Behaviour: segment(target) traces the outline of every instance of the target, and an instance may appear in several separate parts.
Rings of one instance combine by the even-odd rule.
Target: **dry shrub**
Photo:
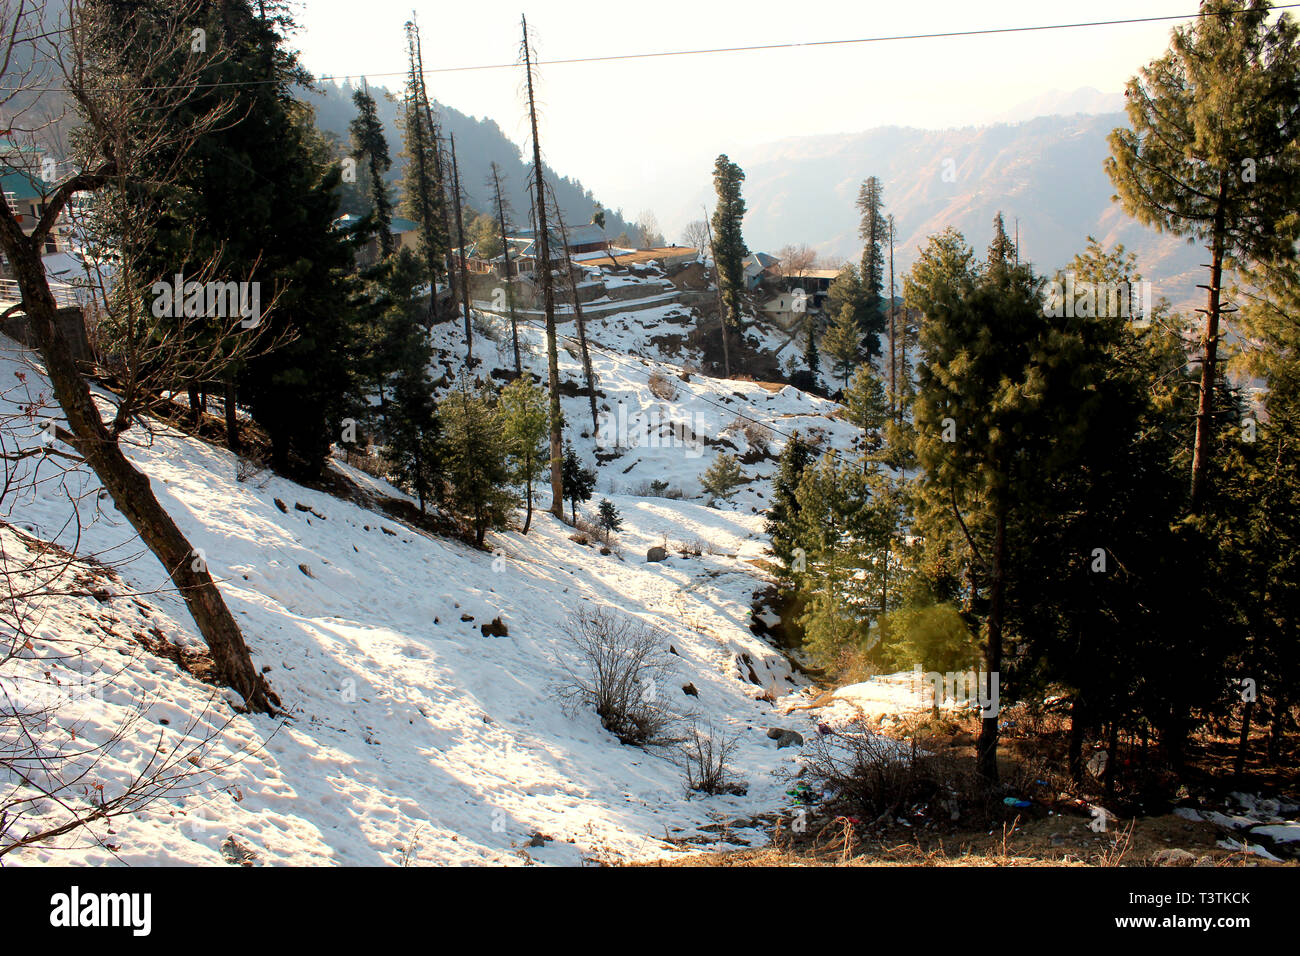
[[[857,722],[834,734],[814,736],[805,752],[806,777],[810,786],[827,794],[827,807],[837,812],[855,815],[865,823],[885,823],[920,812],[941,824],[961,819],[970,824],[972,815],[981,822],[998,816],[1000,804],[971,767],[949,755],[928,752],[914,739],[908,743],[873,733],[863,722]]]
[[[679,757],[685,776],[686,790],[710,795],[725,794],[743,795],[748,791],[745,782],[736,776],[730,765],[737,748],[738,735],[727,736],[719,732],[710,724],[702,728],[693,721],[679,751]]]
[[[678,396],[678,388],[661,370],[655,369],[649,376],[648,383],[651,393],[657,398],[663,401],[675,401]]]
[[[635,618],[605,607],[583,606],[575,612],[571,639],[579,661],[575,668],[566,661],[561,663],[568,677],[556,688],[561,701],[571,714],[582,708],[594,710],[600,718],[603,726],[625,744],[638,746],[669,743],[668,733],[678,719],[659,699],[659,691],[667,686],[671,661],[665,648],[665,639],[657,629]]]

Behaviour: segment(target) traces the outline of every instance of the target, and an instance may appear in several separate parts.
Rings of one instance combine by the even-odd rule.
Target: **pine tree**
[[[351,157],[358,160],[365,159],[368,175],[371,205],[382,255],[386,257],[393,252],[394,242],[391,226],[392,208],[385,177],[392,165],[382,123],[378,116],[376,102],[365,88],[354,91],[353,99],[359,113],[349,126],[352,142]]]
[[[864,243],[860,272],[861,292],[863,309],[860,317],[861,331],[870,355],[880,354],[879,335],[884,326],[884,264],[883,247],[888,238],[888,229],[883,213],[883,186],[880,180],[873,176],[864,181],[860,189],[857,204],[860,216],[859,234]]]
[[[463,376],[459,388],[440,403],[439,412],[444,438],[444,468],[450,488],[449,506],[472,530],[476,547],[482,548],[489,530],[505,528],[516,501],[508,489],[511,477],[507,456],[509,449],[497,411],[484,396],[472,393]]]
[[[380,333],[372,360],[384,415],[385,455],[397,480],[415,493],[422,514],[428,502],[442,490],[441,435],[433,384],[428,373],[434,351],[420,322],[422,267],[412,252],[404,249],[386,261],[382,282],[384,293],[377,322]]]
[[[1074,342],[1044,317],[1037,281],[1027,266],[980,268],[959,233],[949,230],[931,240],[904,284],[923,316],[914,445],[922,475],[917,487],[917,528],[936,561],[942,553],[965,563],[966,611],[984,623],[986,673],[999,675],[1003,667],[1003,641],[1007,626],[1008,588],[1017,556],[1016,529],[1032,527],[1038,515],[1036,496],[1046,470],[1069,458],[1090,408],[1087,396],[1070,377],[1068,356]],[[977,748],[978,767],[987,780],[996,780],[997,716],[984,716]]]
[[[441,153],[421,69],[418,28],[412,20],[404,24],[407,36],[408,70],[401,117],[404,142],[403,156],[406,161],[400,184],[402,213],[419,226],[419,250],[430,291],[430,322],[436,309],[438,280],[445,275],[454,288],[454,278],[448,270],[451,243],[449,219],[443,183]]]
[[[990,269],[1009,269],[1018,264],[1018,252],[1014,242],[1006,233],[1003,214],[999,211],[995,216],[993,224],[993,238],[990,244],[986,260],[986,266]]]
[[[832,325],[823,337],[822,346],[826,353],[833,361],[832,366],[842,378],[844,387],[847,387],[851,375],[861,359],[861,332],[852,306],[845,304],[841,309]]]
[[[813,459],[811,449],[796,431],[788,440],[779,457],[776,474],[772,482],[772,502],[766,514],[765,531],[770,539],[772,552],[778,558],[783,575],[788,577],[794,570],[795,558],[794,550],[797,546],[799,505],[796,496],[797,487],[804,471]]]
[[[746,479],[735,457],[726,453],[717,456],[714,461],[701,477],[701,484],[705,492],[716,498],[728,500]]]
[[[544,392],[533,383],[530,376],[516,379],[502,390],[500,404],[505,439],[508,444],[514,482],[525,486],[526,516],[522,532],[526,535],[530,529],[534,505],[533,483],[547,473],[550,464],[545,444],[548,425],[548,417]]]
[[[712,219],[713,250],[725,312],[722,321],[725,326],[739,326],[741,311],[741,294],[744,288],[743,261],[748,251],[743,239],[742,222],[747,208],[741,193],[741,185],[746,177],[742,169],[722,153],[715,162],[714,181],[717,203]]]
[[[1286,12],[1274,20],[1267,0],[1205,0],[1194,23],[1174,28],[1170,50],[1129,81],[1125,95],[1131,129],[1118,128],[1110,136],[1111,155],[1105,167],[1126,211],[1146,224],[1206,244],[1210,273],[1201,346],[1201,379],[1191,475],[1191,511],[1200,511],[1213,452],[1214,413],[1224,266],[1291,258],[1300,232],[1300,218],[1292,214],[1300,204],[1300,156],[1292,146],[1300,130],[1300,29]]]
[[[813,383],[816,383],[820,373],[820,358],[817,347],[816,336],[816,313],[808,312],[805,318],[806,334],[804,354],[804,363]]]
[[[597,477],[595,471],[584,467],[572,444],[566,442],[562,471],[563,491],[564,499],[571,504],[573,523],[577,523],[576,510],[578,504],[590,500],[593,494]]]
[[[848,420],[863,431],[862,448],[864,456],[878,455],[884,443],[884,431],[889,419],[888,402],[883,384],[869,362],[862,364],[854,375],[851,385],[845,390],[844,399]]]
[[[610,535],[618,532],[623,527],[623,520],[615,505],[607,499],[601,499],[598,508],[598,524],[605,531],[607,542]]]

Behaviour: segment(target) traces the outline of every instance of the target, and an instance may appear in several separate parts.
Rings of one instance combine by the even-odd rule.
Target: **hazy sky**
[[[985,123],[1044,92],[1088,87],[1118,93],[1129,76],[1165,49],[1172,21],[993,36],[907,40],[839,46],[544,66],[541,71],[542,139],[546,160],[563,174],[577,177],[607,204],[634,215],[644,206],[638,186],[656,178],[656,163],[695,167],[707,182],[713,158],[722,151],[741,161],[746,147],[794,135],[857,131],[892,124],[938,128]],[[426,68],[512,63],[518,54],[520,13],[527,14],[541,60],[562,58],[1058,23],[1194,13],[1197,0],[1029,0],[892,2],[661,0],[645,4],[530,0],[525,4],[484,1],[418,5]],[[402,25],[411,15],[413,0],[298,0],[299,31],[293,38],[307,67],[318,75],[361,77],[397,90],[405,64]],[[495,119],[508,136],[523,144],[527,135],[520,68],[430,74],[427,80],[433,97],[464,112]],[[440,33],[435,17],[451,12],[456,34]]]

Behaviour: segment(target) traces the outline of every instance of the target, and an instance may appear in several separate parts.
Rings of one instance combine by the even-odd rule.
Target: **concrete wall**
[[[59,330],[68,343],[73,356],[77,361],[89,363],[94,361],[86,330],[84,316],[79,308],[70,307],[58,309],[56,323]],[[35,343],[26,314],[18,312],[0,322],[0,331],[27,347],[35,349]]]

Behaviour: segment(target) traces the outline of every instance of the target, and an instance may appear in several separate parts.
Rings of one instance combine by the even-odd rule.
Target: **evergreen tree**
[[[881,639],[880,625],[903,581],[895,572],[890,557],[900,520],[900,500],[883,480],[876,466],[863,467],[840,462],[829,452],[816,465],[805,468],[795,494],[798,502],[797,539],[806,556],[806,570],[797,576],[806,607],[800,619],[806,648],[824,665],[847,670],[871,653]]]
[[[990,250],[997,267],[979,268],[960,234],[950,230],[931,239],[904,285],[923,316],[918,394],[915,405],[915,450],[922,473],[916,492],[918,530],[938,561],[943,553],[963,564],[966,588],[965,611],[984,623],[986,673],[998,675],[1004,689],[1003,644],[1007,626],[1008,588],[1018,567],[1018,529],[1032,527],[1039,516],[1038,490],[1047,475],[1067,462],[1095,400],[1070,373],[1069,360],[1076,342],[1044,317],[1037,279],[1027,267],[1007,266]],[[997,717],[984,716],[977,748],[978,765],[986,779],[996,780]]]
[[[859,236],[865,244],[859,273],[862,299],[861,331],[871,355],[879,354],[879,334],[884,329],[885,301],[883,296],[884,278],[884,245],[888,238],[888,227],[883,212],[883,186],[880,180],[873,176],[864,181],[860,188],[857,204],[860,216]]]
[[[444,436],[444,468],[450,488],[449,506],[472,530],[476,547],[482,548],[489,530],[505,528],[516,501],[508,489],[511,476],[507,455],[509,450],[499,416],[486,397],[472,393],[463,376],[459,388],[439,405],[439,415]]]
[[[377,325],[381,332],[372,358],[384,416],[385,455],[398,482],[415,492],[421,512],[441,487],[441,437],[433,384],[427,372],[434,356],[427,334],[420,323],[422,267],[412,252],[405,249],[386,261],[382,277],[383,294]]]
[[[806,333],[804,356],[805,367],[815,385],[820,373],[820,358],[817,347],[816,336],[816,313],[808,312],[805,319]]]
[[[1105,167],[1125,210],[1143,223],[1205,244],[1209,253],[1206,316],[1201,342],[1201,378],[1192,463],[1191,511],[1199,511],[1213,454],[1214,411],[1224,266],[1291,258],[1300,232],[1300,154],[1292,147],[1300,131],[1300,31],[1287,12],[1273,19],[1267,0],[1206,0],[1194,22],[1174,29],[1170,50],[1129,81],[1125,95],[1131,129],[1116,129],[1110,136],[1111,155]]]
[[[528,376],[515,379],[502,390],[500,403],[504,436],[508,446],[514,482],[525,486],[526,516],[522,532],[526,535],[530,529],[534,505],[533,483],[546,473],[549,467],[549,459],[545,443],[549,424],[545,394]]]
[[[735,457],[726,453],[717,456],[714,461],[701,477],[701,483],[706,493],[723,500],[728,500],[746,479]]]
[[[765,531],[770,539],[771,550],[780,562],[782,574],[789,576],[793,571],[798,534],[799,505],[796,496],[798,485],[804,471],[813,460],[812,450],[796,431],[788,440],[779,457],[776,473],[772,482],[772,502],[766,514]]]
[[[419,250],[430,291],[430,317],[436,308],[438,280],[446,274],[449,284],[454,281],[447,268],[451,248],[449,217],[444,187],[441,151],[420,66],[418,27],[412,22],[407,22],[408,72],[401,116],[404,141],[403,157],[406,161],[400,182],[401,212],[419,226]]]
[[[566,442],[562,466],[562,478],[564,499],[571,504],[573,522],[576,524],[576,509],[578,504],[590,500],[593,494],[597,477],[595,471],[584,467],[571,442]]]
[[[854,375],[852,383],[845,391],[844,398],[848,420],[863,431],[861,447],[864,457],[879,454],[884,444],[886,426],[889,420],[889,408],[884,386],[869,362],[862,364]]]
[[[623,520],[615,505],[607,499],[601,499],[598,508],[598,524],[606,532],[606,540],[613,534],[622,529]]]
[[[822,346],[826,353],[833,361],[832,366],[842,378],[844,387],[847,387],[849,380],[861,357],[861,332],[852,306],[845,304],[841,309],[834,322],[823,338]]]
[[[715,162],[714,181],[717,203],[712,219],[713,251],[725,313],[722,317],[724,330],[728,324],[736,326],[740,323],[741,294],[744,288],[743,261],[748,251],[743,239],[742,223],[746,208],[741,192],[741,185],[746,177],[742,169],[722,153]]]
[[[392,206],[385,177],[392,165],[382,122],[379,118],[375,101],[365,88],[354,91],[353,99],[359,113],[349,126],[352,142],[351,157],[356,160],[365,160],[370,190],[371,206],[382,254],[385,258],[393,252],[394,240],[391,228]]]

